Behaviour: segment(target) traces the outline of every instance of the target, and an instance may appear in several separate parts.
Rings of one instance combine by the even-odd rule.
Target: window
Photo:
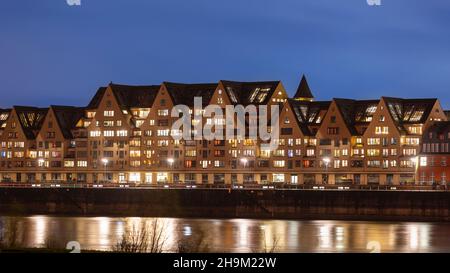
[[[285,151],[281,149],[276,149],[278,150],[274,150],[273,153],[274,156],[283,156],[286,154],[284,153]]]
[[[152,173],[145,173],[145,183],[152,183]]]
[[[283,160],[275,160],[273,164],[274,164],[274,167],[281,168],[281,167],[285,167],[285,161]]]
[[[128,131],[126,130],[117,130],[117,132],[116,132],[118,137],[127,137],[128,133]]]
[[[101,131],[90,131],[90,137],[100,137],[101,135]]]
[[[169,129],[165,129],[163,130],[157,130],[157,136],[169,136]]]
[[[420,166],[423,167],[427,166],[427,157],[420,157]]]
[[[382,126],[377,126],[375,129],[375,134],[382,134],[386,135],[389,134],[389,127],[385,126],[381,127]]]
[[[87,167],[87,161],[77,161],[77,167]]]
[[[214,167],[224,167],[225,166],[224,161],[219,160],[215,160],[214,163]]]
[[[103,131],[104,138],[105,137],[114,137],[114,131],[110,130],[107,130]]]
[[[157,113],[158,113],[158,116],[168,116],[169,114],[169,110],[167,109],[159,109]]]
[[[285,175],[283,174],[278,174],[274,173],[273,176],[273,182],[284,182],[285,180]]]
[[[103,124],[104,127],[110,127],[114,126],[114,121],[104,121]]]
[[[315,150],[313,149],[307,149],[306,154],[306,156],[310,157],[315,155]]]
[[[74,161],[70,160],[66,160],[65,162],[64,160],[64,167],[65,167],[69,168],[74,167]]]
[[[380,154],[380,150],[378,149],[367,149],[367,156],[379,156]]]
[[[292,135],[293,130],[291,129],[293,128],[281,128],[281,135]]]
[[[140,157],[141,155],[141,151],[139,150],[131,150],[130,153],[130,157]]]
[[[367,144],[370,145],[380,145],[380,138],[368,138],[367,140]]]
[[[337,127],[328,127],[327,130],[327,134],[332,135],[338,135],[339,133],[339,128]]]
[[[160,147],[167,147],[169,143],[169,141],[167,140],[158,140],[157,146],[158,145]]]
[[[110,110],[105,110],[104,112],[104,116],[107,117],[113,117],[114,115],[114,111]]]

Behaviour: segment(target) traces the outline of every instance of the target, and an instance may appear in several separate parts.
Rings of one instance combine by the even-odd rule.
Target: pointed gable
[[[92,110],[97,109],[101,100],[102,99],[107,88],[105,87],[99,87],[94,96],[86,107],[87,110]]]
[[[291,108],[295,114],[296,120],[298,124],[302,131],[303,135],[308,136],[312,136],[316,134],[314,128],[319,127],[323,120],[325,115],[329,108],[331,101],[319,101],[315,102],[307,101],[301,101],[293,99],[289,99],[288,102]]]
[[[84,114],[84,108],[79,107],[65,106],[56,106],[52,105],[50,108],[53,113],[59,128],[62,134],[65,139],[69,139],[73,138],[71,131],[75,128],[76,124]]]
[[[27,139],[34,139],[39,131],[44,120],[47,112],[48,112],[48,108],[42,108],[23,106],[14,106],[14,110],[16,114],[21,128]]]
[[[314,97],[310,88],[307,82],[305,75],[303,75],[299,84],[295,95],[294,98],[298,100],[307,100],[311,101],[315,98]]]
[[[340,99],[334,99],[348,129],[351,133],[354,136],[363,134],[365,129],[358,128],[369,124],[372,120],[373,115],[375,112],[379,103],[379,100],[362,100]]]

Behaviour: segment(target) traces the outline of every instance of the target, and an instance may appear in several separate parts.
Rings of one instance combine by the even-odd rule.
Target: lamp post
[[[243,165],[244,169],[245,170],[248,160],[247,158],[241,158],[240,160]],[[244,181],[242,182],[245,182],[245,177],[244,179],[245,174],[243,174],[243,179]]]
[[[104,165],[104,180],[107,181],[107,165],[109,161],[107,158],[103,158],[102,161],[102,162]]]
[[[325,165],[325,175],[326,181],[325,181],[328,185],[328,166],[330,162],[331,161],[329,157],[326,157],[322,159]]]
[[[168,158],[167,161],[169,164],[171,172],[172,172],[173,168],[174,159],[172,158]],[[172,175],[172,180],[173,178],[173,173]]]

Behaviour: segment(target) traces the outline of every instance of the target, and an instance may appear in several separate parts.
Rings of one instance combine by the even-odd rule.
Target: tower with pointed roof
[[[314,99],[314,97],[310,89],[306,79],[305,75],[303,75],[300,82],[295,95],[294,98],[295,100],[306,101],[313,101]]]

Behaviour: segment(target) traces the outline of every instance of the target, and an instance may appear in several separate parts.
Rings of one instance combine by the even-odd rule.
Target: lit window
[[[158,112],[158,116],[168,116],[169,114],[169,110],[167,109],[159,109]]]
[[[427,157],[420,157],[420,166],[422,167],[426,167],[427,165]]]
[[[118,137],[127,137],[128,133],[128,131],[126,130],[117,130],[117,132],[116,132]]]
[[[110,130],[107,130],[103,131],[104,138],[105,137],[114,137],[114,131]]]
[[[104,112],[104,116],[107,117],[113,117],[114,115],[114,111],[110,110],[105,110]]]
[[[87,167],[87,161],[77,161],[77,167]]]
[[[90,137],[97,137],[101,136],[101,131],[90,131]]]

